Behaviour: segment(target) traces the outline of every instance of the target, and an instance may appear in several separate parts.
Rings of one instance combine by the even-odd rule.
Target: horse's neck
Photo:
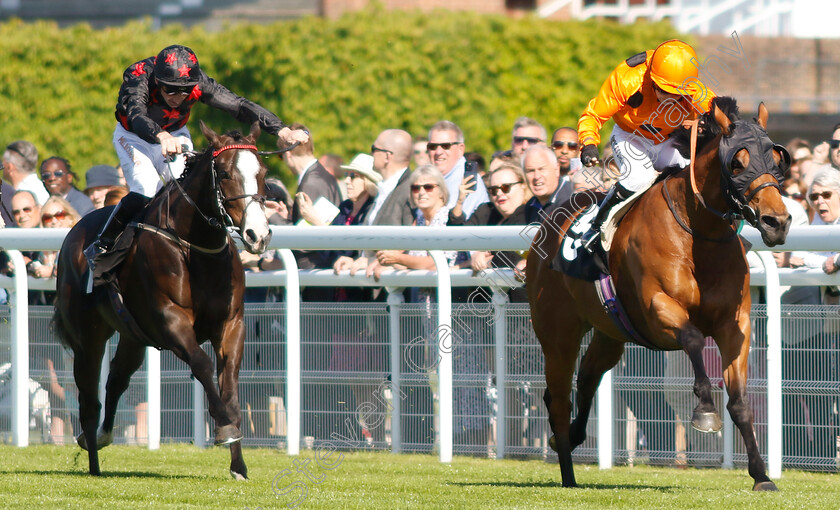
[[[167,199],[163,205],[164,209],[161,213],[162,226],[175,232],[178,237],[189,242],[212,242],[227,235],[224,230],[211,226],[206,218],[215,218],[218,214],[217,196],[211,180],[211,169],[207,169],[185,177],[180,190],[177,185],[170,185]]]
[[[720,181],[721,171],[717,148],[720,141],[720,135],[709,143],[692,158],[693,169],[686,174],[686,208],[690,221],[696,223],[695,227],[713,230],[722,230],[730,228],[729,223],[716,215],[711,210],[725,213],[728,209],[728,205],[723,194]],[[698,191],[702,201],[697,196]]]

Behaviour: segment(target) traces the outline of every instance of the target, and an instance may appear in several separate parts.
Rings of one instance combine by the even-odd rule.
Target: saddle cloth
[[[576,218],[563,238],[557,254],[551,264],[551,268],[573,277],[589,281],[595,281],[599,279],[602,273],[609,273],[606,261],[607,257],[603,256],[603,262],[595,258],[608,253],[613,239],[621,220],[638,198],[642,196],[650,186],[635,193],[629,198],[613,208],[602,226],[600,240],[603,251],[602,255],[595,255],[582,247],[581,236],[589,230],[592,221],[595,217],[598,209],[596,205],[591,206]]]

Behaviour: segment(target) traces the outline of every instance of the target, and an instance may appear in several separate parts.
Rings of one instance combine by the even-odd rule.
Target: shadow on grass
[[[0,471],[0,476],[11,474],[18,475],[46,475],[53,476],[57,475],[70,476],[81,478],[87,478],[92,480],[114,478],[139,478],[169,480],[171,479],[192,480],[200,480],[204,481],[211,477],[201,475],[173,474],[167,474],[148,472],[135,471],[113,472],[104,471],[100,477],[94,477],[85,471],[65,470],[15,470],[13,471]]]
[[[679,487],[667,485],[647,485],[635,483],[621,484],[613,484],[597,483],[589,484],[583,483],[572,489],[580,489],[613,490],[617,489],[628,490],[642,490],[647,489],[662,492],[670,492],[679,488]],[[534,482],[525,482],[502,481],[498,482],[450,482],[451,485],[464,486],[486,486],[509,487],[534,488],[540,487],[545,488],[563,488],[562,483],[558,481]]]

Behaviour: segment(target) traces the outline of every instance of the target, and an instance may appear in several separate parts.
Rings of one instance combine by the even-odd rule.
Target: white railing
[[[438,332],[452,325],[451,286],[482,286],[500,289],[520,285],[509,270],[492,270],[475,277],[469,270],[449,271],[441,250],[526,250],[538,230],[534,225],[525,227],[306,227],[273,227],[274,235],[269,248],[278,250],[287,270],[247,274],[247,286],[282,286],[286,287],[287,389],[287,446],[289,454],[298,454],[300,445],[300,286],[369,286],[395,288],[423,286],[438,288]],[[752,284],[765,287],[768,304],[767,348],[768,426],[768,466],[770,477],[781,477],[782,446],[781,340],[780,285],[840,285],[840,274],[827,275],[818,270],[796,269],[777,269],[769,249],[763,244],[757,231],[746,227],[743,234],[753,245],[751,258],[757,258],[764,267],[752,270]],[[378,282],[362,275],[334,274],[330,270],[298,271],[291,249],[400,249],[429,250],[438,271],[396,271],[383,274]],[[27,289],[55,290],[55,280],[27,278],[19,270],[14,278],[0,277],[0,287],[10,289],[13,374],[13,442],[18,446],[28,446],[28,312]],[[452,354],[442,338],[438,341],[440,393],[440,458],[442,462],[451,462],[453,417],[452,394]],[[9,252],[16,267],[24,266],[18,250],[56,250],[67,233],[67,229],[0,229],[0,245]],[[793,228],[783,248],[787,251],[835,251],[840,245],[840,226]],[[599,437],[599,463],[602,468],[611,467],[613,458],[612,434],[608,432],[613,424],[611,374],[607,374],[598,393]],[[160,427],[160,391],[150,384],[148,421],[149,448],[159,447]],[[149,381],[159,380],[159,352],[149,347]],[[497,427],[497,457],[504,457],[505,427]],[[497,363],[497,391],[504,391],[504,363]],[[496,291],[492,303],[498,307],[504,303],[504,293]],[[392,377],[392,393],[399,396],[400,377]],[[498,328],[496,342],[504,346],[504,328]],[[399,420],[399,399],[395,399],[394,417]],[[392,355],[400,356],[398,344],[392,347]],[[504,406],[500,404],[498,412],[502,419],[505,415]],[[496,401],[506,402],[501,393]],[[196,407],[196,417],[204,411]],[[388,299],[399,299],[392,292]],[[392,430],[401,430],[397,422]]]

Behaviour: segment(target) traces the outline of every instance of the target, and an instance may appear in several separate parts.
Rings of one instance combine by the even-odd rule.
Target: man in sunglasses
[[[600,236],[600,228],[612,207],[649,186],[662,169],[677,164],[684,166],[689,164],[674,147],[669,135],[675,128],[709,110],[711,101],[716,96],[698,78],[697,55],[691,46],[679,40],[671,40],[660,44],[657,48],[631,56],[615,68],[603,84],[597,96],[590,101],[579,120],[578,129],[581,147],[581,162],[587,167],[599,164],[600,129],[610,118],[615,121],[610,141],[614,156],[620,167],[619,181],[609,191],[592,223],[592,229],[584,235],[583,243],[587,249],[592,250]]]
[[[446,206],[451,209],[455,207],[460,193],[460,187],[464,179],[466,158],[464,158],[465,148],[463,131],[454,123],[445,119],[436,123],[430,128],[427,149],[432,164],[438,168],[442,173],[449,192],[449,200]],[[467,220],[482,203],[489,202],[489,196],[483,181],[479,176],[475,175],[472,179],[475,183],[475,191],[467,196],[462,206],[464,216]]]
[[[124,71],[115,113],[117,124],[112,137],[130,192],[117,206],[95,242],[84,251],[91,266],[95,265],[96,259],[111,248],[127,222],[148,203],[148,199],[162,186],[163,182],[179,176],[185,165],[182,157],[170,162],[170,158],[192,148],[192,140],[186,125],[193,107],[198,101],[228,113],[238,121],[248,124],[259,122],[262,131],[278,136],[285,144],[304,143],[309,139],[307,132],[289,129],[276,115],[261,106],[235,94],[204,73],[193,50],[183,45],[172,45],[163,49],[159,54],[134,63]]]
[[[561,127],[554,131],[552,138],[551,146],[554,151],[558,161],[561,176],[568,176],[571,170],[572,160],[579,158],[580,153],[579,148],[579,139],[577,131],[573,128],[569,127]]]
[[[72,184],[76,176],[72,171],[69,161],[61,157],[53,156],[43,161],[40,168],[41,177],[47,189],[51,195],[61,197],[68,201],[79,214],[83,216],[96,209],[91,199]]]
[[[545,145],[546,137],[546,129],[537,121],[531,118],[522,116],[516,119],[512,133],[512,141],[511,150],[514,158],[519,159],[530,146],[537,145]]]
[[[840,169],[840,122],[834,126],[833,131],[832,139],[827,141],[829,147],[828,151],[829,157],[829,161],[835,169]]]

